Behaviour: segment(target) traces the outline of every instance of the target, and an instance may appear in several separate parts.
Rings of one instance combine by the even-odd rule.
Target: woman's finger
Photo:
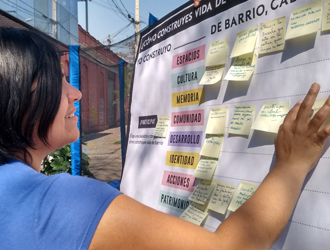
[[[283,123],[291,123],[296,119],[298,111],[302,102],[303,101],[298,101],[294,106],[288,113],[285,118]]]
[[[330,97],[328,97],[328,98],[324,104],[313,117],[310,121],[309,123],[309,127],[311,130],[312,131],[318,131],[324,122],[327,117],[330,113]]]
[[[297,114],[297,121],[300,122],[304,122],[308,121],[308,118],[310,114],[312,107],[316,99],[318,93],[320,89],[320,85],[316,83],[314,83],[309,90],[309,91],[301,104],[299,110]]]
[[[321,130],[318,134],[318,138],[320,143],[323,144],[328,137],[329,137],[330,133],[330,124],[329,124]]]

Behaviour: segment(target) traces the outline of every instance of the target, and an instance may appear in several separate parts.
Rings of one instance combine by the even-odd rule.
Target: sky
[[[110,39],[112,44],[121,41],[135,33],[135,28],[133,24],[128,21],[127,14],[128,12],[133,19],[135,16],[135,0],[93,0],[88,2],[88,32],[96,39],[105,44],[109,34],[110,34]],[[149,12],[159,19],[189,1],[194,2],[191,0],[140,0],[140,30],[147,26],[148,22]],[[78,23],[86,30],[86,11],[86,2],[78,2]],[[115,4],[120,8],[123,14],[116,8]]]

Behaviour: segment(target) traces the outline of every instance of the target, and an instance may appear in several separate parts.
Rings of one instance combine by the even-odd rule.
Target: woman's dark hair
[[[38,128],[38,137],[47,145],[47,137],[48,131],[54,120],[60,105],[62,88],[62,77],[60,59],[56,49],[48,40],[45,36],[36,32],[11,28],[0,28],[0,166],[12,158],[17,158],[17,155],[24,155],[25,163],[28,155],[31,159],[26,147],[34,148],[32,136],[36,125]]]

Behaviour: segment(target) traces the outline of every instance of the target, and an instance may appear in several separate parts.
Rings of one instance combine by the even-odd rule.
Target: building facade
[[[78,45],[78,11],[77,0],[0,0],[0,9],[45,33],[59,41],[67,45]]]

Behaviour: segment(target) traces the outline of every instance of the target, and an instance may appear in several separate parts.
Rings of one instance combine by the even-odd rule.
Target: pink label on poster
[[[194,185],[195,177],[191,175],[181,173],[166,171],[164,171],[164,173],[162,181],[162,185],[179,189],[192,192],[194,189]]]
[[[175,112],[172,113],[171,118],[171,125],[172,127],[181,126],[203,126],[204,124],[204,110],[192,110],[194,111]]]
[[[191,64],[205,59],[205,45],[203,45],[201,46],[188,51],[178,54],[173,57],[172,65],[172,69],[184,66],[185,65]]]

